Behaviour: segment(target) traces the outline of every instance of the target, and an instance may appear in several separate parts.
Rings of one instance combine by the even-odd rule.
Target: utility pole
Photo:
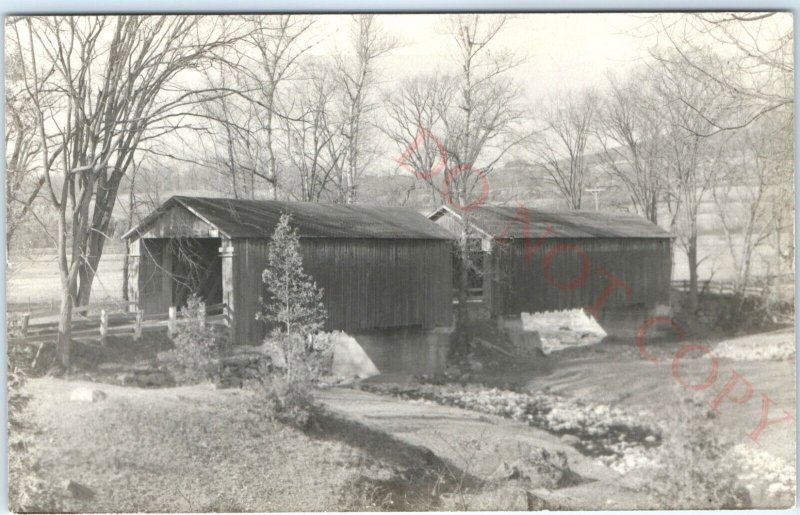
[[[606,191],[606,188],[589,188],[585,190],[588,194],[589,193],[593,194],[595,203],[595,210],[599,212],[599,205],[598,194],[602,192]]]

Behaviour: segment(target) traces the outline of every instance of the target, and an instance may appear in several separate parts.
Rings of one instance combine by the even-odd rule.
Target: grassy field
[[[108,398],[94,404],[69,401],[71,390],[80,387],[98,388],[98,384],[49,378],[29,380],[26,391],[33,399],[27,419],[39,428],[33,451],[44,480],[58,489],[68,480],[92,488],[92,499],[77,499],[62,494],[63,510],[75,512],[163,512],[332,511],[348,501],[341,497],[352,489],[353,482],[366,475],[378,478],[391,477],[395,471],[364,451],[333,440],[315,439],[297,430],[258,417],[249,410],[248,393],[240,390],[218,391],[211,385],[151,390],[105,385],[100,386]]]
[[[26,309],[27,304],[49,305],[52,301],[57,307],[57,302],[60,298],[60,279],[56,254],[51,252],[44,252],[25,257],[19,256],[12,256],[10,268],[6,268],[6,302],[13,308]],[[102,302],[122,300],[122,276],[123,254],[104,254],[99,265],[98,273],[92,288],[92,300]]]

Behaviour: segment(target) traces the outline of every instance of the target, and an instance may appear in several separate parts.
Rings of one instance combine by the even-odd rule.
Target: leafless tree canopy
[[[727,102],[732,102],[737,106],[721,116],[708,119],[710,127],[704,134],[743,127],[767,113],[774,111],[790,112],[793,106],[794,86],[793,32],[791,22],[776,12],[759,13],[694,13],[677,16],[656,16],[653,23],[668,45],[667,50],[657,49],[652,52],[656,60],[669,62],[685,67],[707,84],[714,86]],[[722,54],[720,59],[705,59],[712,47]],[[678,97],[690,107],[695,107],[691,98]]]
[[[64,362],[68,364],[70,312],[73,303],[85,304],[102,254],[119,187],[137,152],[153,140],[182,126],[189,110],[202,99],[206,92],[187,89],[175,81],[181,71],[202,67],[215,50],[229,43],[224,19],[192,17],[123,17],[58,17],[14,19],[8,20],[9,37],[14,43],[23,80],[24,102],[30,106],[32,125],[38,139],[38,172],[44,197],[58,215],[57,241],[63,298],[60,348]]]
[[[545,171],[550,181],[555,184],[570,209],[581,209],[583,194],[588,173],[586,158],[589,151],[588,146],[597,118],[598,95],[592,91],[584,91],[578,94],[569,95],[563,100],[557,99],[545,112],[541,117],[546,127],[533,145],[534,151],[540,165]]]

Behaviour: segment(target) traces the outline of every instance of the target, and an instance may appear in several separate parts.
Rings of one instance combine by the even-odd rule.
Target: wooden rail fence
[[[734,281],[702,281],[698,280],[698,292],[702,293],[717,294],[722,295],[736,293],[736,285]],[[765,285],[755,284],[746,286],[743,292],[745,296],[761,296],[767,288]],[[672,280],[672,288],[680,291],[687,292],[690,288],[690,280]]]
[[[83,307],[72,311],[79,316],[73,318],[71,332],[72,338],[98,338],[103,344],[109,335],[120,335],[131,334],[134,340],[139,340],[144,329],[165,328],[171,337],[177,332],[178,325],[177,308],[170,307],[168,313],[146,314],[140,310],[129,312],[112,312],[102,309],[95,315],[81,315],[93,308]],[[8,337],[10,342],[39,342],[54,338],[58,333],[58,315],[54,315],[32,319],[28,312],[21,315],[19,334]],[[222,303],[206,307],[206,323],[211,324],[221,324],[230,327],[231,321],[227,305]]]

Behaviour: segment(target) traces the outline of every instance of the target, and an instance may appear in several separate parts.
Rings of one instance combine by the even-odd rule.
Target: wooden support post
[[[231,325],[231,321],[229,308],[228,308],[227,304],[223,304],[223,321],[225,326],[230,327]]]
[[[108,328],[108,316],[106,310],[102,308],[101,312],[100,323],[100,328],[101,344],[105,345],[107,336]]]
[[[242,343],[237,340],[239,336],[236,325],[236,306],[234,294],[234,279],[233,275],[235,254],[234,250],[233,241],[226,239],[222,239],[222,245],[219,249],[222,263],[222,285],[225,321],[229,328],[230,337],[229,342],[232,344]]]
[[[168,330],[168,335],[171,337],[175,335],[177,331],[176,322],[176,310],[175,306],[169,306]]]
[[[141,263],[141,248],[142,244],[140,239],[136,239],[130,243],[130,248],[128,258],[128,299],[130,303],[129,308],[131,312],[137,311],[139,298],[139,270]]]
[[[137,310],[136,315],[134,329],[134,340],[140,340],[142,332],[143,316],[144,314],[142,310]]]
[[[30,313],[26,313],[22,315],[21,328],[21,333],[23,338],[27,337],[27,333],[29,324]]]

